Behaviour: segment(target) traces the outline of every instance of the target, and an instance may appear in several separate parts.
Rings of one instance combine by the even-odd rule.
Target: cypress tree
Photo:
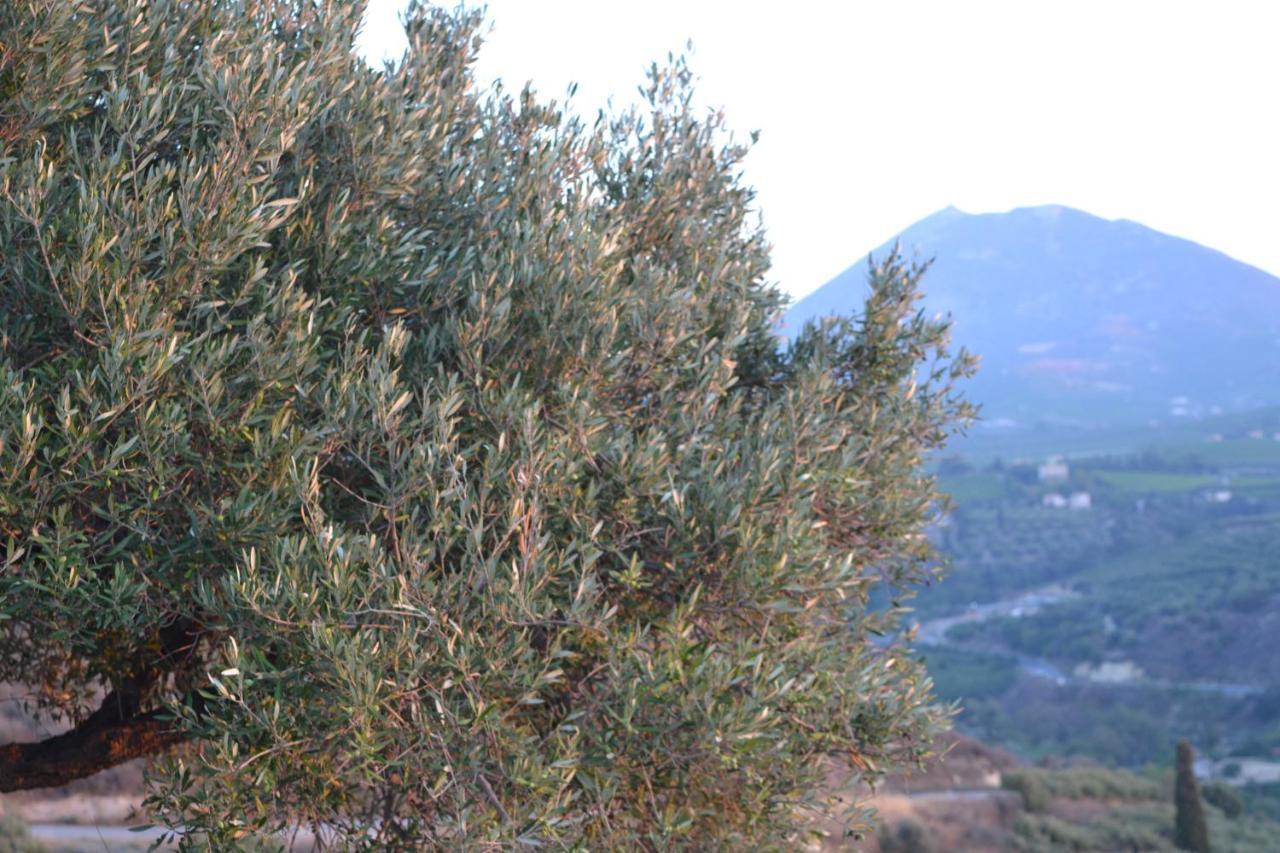
[[[1210,849],[1207,825],[1201,800],[1199,787],[1194,774],[1194,753],[1190,743],[1183,739],[1177,744],[1176,759],[1176,777],[1174,794],[1176,813],[1174,842],[1179,849],[1207,853]]]

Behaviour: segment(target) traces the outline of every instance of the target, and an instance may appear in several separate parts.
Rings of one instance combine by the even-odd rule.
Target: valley
[[[1187,737],[1200,753],[1200,776],[1236,786],[1252,815],[1280,818],[1280,660],[1280,459],[1280,280],[1215,251],[1126,221],[1107,221],[1070,208],[1051,206],[974,216],[950,208],[924,219],[872,254],[873,261],[894,250],[928,263],[921,312],[951,317],[956,343],[981,356],[981,369],[964,393],[981,406],[980,420],[932,460],[931,470],[950,499],[930,533],[943,562],[942,579],[906,602],[881,596],[878,605],[903,607],[904,640],[926,660],[939,698],[955,704],[957,730],[1029,762],[1082,762],[1146,772],[1169,767],[1175,741]],[[864,290],[870,262],[864,260],[793,305],[781,330],[791,338],[828,314],[849,311]]]
[[[1149,687],[1167,690],[1185,690],[1209,693],[1232,699],[1258,694],[1263,691],[1259,685],[1208,681],[1178,681],[1151,678],[1128,662],[1106,663],[1100,666],[1081,665],[1074,671],[1067,671],[1047,658],[1021,654],[1000,644],[958,640],[952,636],[952,629],[971,638],[984,622],[1001,619],[1021,619],[1033,617],[1041,608],[1080,597],[1069,589],[1055,586],[1016,595],[1012,598],[970,607],[958,616],[939,617],[915,624],[915,645],[926,652],[939,649],[992,655],[1014,661],[1022,673],[1061,686],[1097,685]]]
[[[1067,755],[1130,768],[1167,764],[1171,742],[1189,736],[1205,756],[1203,775],[1243,784],[1253,779],[1223,776],[1221,767],[1254,763],[1265,768],[1280,762],[1280,662],[1272,650],[1280,644],[1280,523],[1280,471],[1274,438],[1257,439],[1225,419],[1208,419],[1195,428],[1204,435],[1197,446],[1174,434],[1171,442],[1120,453],[1065,452],[1048,463],[1044,457],[946,457],[938,461],[939,477],[955,503],[933,532],[948,563],[947,578],[912,601],[917,647],[928,663],[941,698],[959,703],[958,729],[1030,760]],[[1280,786],[1270,782],[1242,787],[1259,814],[1280,816]],[[1050,495],[1089,495],[1088,508],[1061,507]],[[1270,412],[1258,412],[1253,421],[1266,421]]]

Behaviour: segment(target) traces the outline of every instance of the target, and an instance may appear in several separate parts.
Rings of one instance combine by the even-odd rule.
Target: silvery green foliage
[[[909,652],[868,641],[893,627],[896,612],[872,613],[867,595],[882,583],[900,597],[932,575],[923,527],[938,505],[921,458],[971,413],[951,390],[972,360],[947,353],[947,327],[915,312],[918,270],[890,257],[876,267],[863,315],[811,328],[788,348],[770,330],[784,300],[767,280],[768,250],[738,172],[744,151],[692,103],[684,64],[651,70],[645,107],[585,124],[529,93],[478,90],[470,71],[481,21],[415,4],[406,17],[410,48],[402,62],[372,70],[351,53],[360,5],[306,0],[12,0],[0,10],[0,527],[7,549],[0,578],[0,679],[37,683],[43,708],[83,720],[97,686],[137,685],[143,710],[164,706],[193,738],[152,775],[152,805],[162,819],[225,847],[250,834],[314,823],[341,847],[755,847],[789,843],[803,829],[825,755],[852,762],[866,778],[921,755],[939,719],[925,674]]]

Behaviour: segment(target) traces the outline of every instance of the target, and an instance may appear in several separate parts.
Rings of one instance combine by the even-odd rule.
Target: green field
[[[941,481],[942,490],[956,501],[992,500],[1003,496],[1006,490],[1002,477],[984,471],[948,476],[944,476]]]
[[[1138,494],[1155,493],[1188,492],[1212,487],[1218,485],[1218,478],[1205,475],[1171,473],[1148,471],[1100,471],[1096,475],[1101,481],[1121,491]]]
[[[1160,451],[1172,459],[1209,465],[1280,467],[1280,442],[1270,438],[1261,440],[1249,439],[1229,439],[1218,442],[1202,441],[1195,443],[1182,443],[1165,448]]]
[[[1280,442],[1273,438],[1280,430],[1280,406],[1252,411],[1220,415],[1201,419],[1171,419],[1158,425],[1129,425],[1088,428],[1049,427],[1001,429],[978,423],[966,435],[952,439],[948,452],[960,454],[980,465],[985,465],[998,458],[1007,461],[1018,459],[1038,460],[1057,453],[1079,458],[1113,455],[1136,455],[1151,450],[1180,459],[1198,459],[1205,463],[1230,465],[1249,464],[1280,465]],[[1262,433],[1262,439],[1248,438],[1255,430]],[[1220,435],[1221,441],[1209,440]]]

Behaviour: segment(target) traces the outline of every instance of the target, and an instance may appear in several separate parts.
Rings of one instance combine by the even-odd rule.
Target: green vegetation
[[[1280,822],[1280,783],[1255,784],[1242,787],[1237,790],[1244,802],[1246,814],[1259,816],[1274,821]]]
[[[954,492],[955,508],[932,534],[948,561],[946,580],[912,604],[920,621],[965,613],[973,602],[1008,601],[1034,590],[1057,590],[1053,600],[1015,611],[1012,607],[952,626],[945,648],[925,648],[941,698],[961,702],[960,729],[1029,757],[1068,754],[1131,767],[1168,762],[1173,741],[1187,735],[1214,754],[1270,757],[1280,738],[1274,723],[1280,708],[1280,659],[1271,652],[1280,642],[1280,624],[1269,616],[1280,603],[1280,470],[1273,453],[1277,411],[1269,410],[1184,425],[1164,436],[1172,440],[1130,453],[1075,456],[1062,433],[1053,451],[1067,453],[1070,472],[1066,481],[1040,483],[1035,459],[1010,462],[952,455],[938,459],[937,468],[943,489]],[[1230,465],[1183,453],[1192,432],[1213,429],[1239,445]],[[1088,674],[1107,663],[1134,667],[1138,683],[1118,686],[1088,682]],[[1045,494],[1089,493],[1092,508],[1079,511],[1044,505]],[[1245,437],[1262,430],[1264,440]],[[1265,798],[1249,808],[1265,809]]]
[[[14,815],[0,813],[0,853],[42,853],[47,849],[31,837],[28,827],[21,819]]]
[[[1099,481],[1120,491],[1137,494],[1186,492],[1216,486],[1216,480],[1212,477],[1204,475],[1171,473],[1147,471],[1101,471],[1096,475]]]
[[[962,607],[971,601],[988,601],[1061,580],[1114,548],[1115,530],[1097,524],[1091,515],[1039,506],[1039,497],[1022,499],[1010,496],[996,501],[959,502],[946,527],[935,530],[935,539],[950,561],[946,581],[922,596],[917,606],[922,615],[935,615]],[[950,482],[944,479],[941,488],[950,490]]]
[[[870,642],[897,629],[901,610],[869,607],[873,588],[902,602],[934,574],[926,530],[940,499],[922,464],[972,412],[955,394],[974,361],[949,349],[949,326],[918,310],[921,269],[889,255],[874,266],[860,313],[810,327],[785,345],[773,333],[784,296],[768,282],[769,254],[740,174],[746,150],[694,104],[684,63],[651,69],[642,107],[586,124],[531,92],[477,87],[471,72],[483,25],[477,13],[410,4],[407,55],[375,70],[351,53],[362,3],[213,0],[0,3],[0,542],[0,680],[32,683],[39,709],[70,718],[67,735],[0,749],[0,790],[52,786],[180,743],[151,774],[149,807],[167,827],[226,850],[290,826],[326,826],[337,848],[757,849],[798,845],[827,757],[855,758],[863,780],[920,757],[944,718],[915,653]]]
[[[1186,464],[1194,464],[1222,466],[1245,465],[1262,465],[1273,466],[1280,465],[1280,442],[1273,439],[1232,439],[1219,442],[1206,442],[1170,447],[1164,451],[1170,458]]]
[[[964,703],[974,700],[991,698],[1004,694],[1017,681],[1017,665],[1006,657],[959,651],[936,647],[928,649],[924,656],[926,665],[938,695]]]
[[[1245,807],[1245,800],[1237,787],[1223,782],[1211,782],[1202,786],[1201,794],[1205,802],[1215,807],[1227,817],[1232,819],[1240,817],[1244,813]]]
[[[949,452],[979,466],[986,466],[997,460],[1040,459],[1053,454],[1068,453],[1079,459],[1105,457],[1134,457],[1154,453],[1183,464],[1228,463],[1239,460],[1246,464],[1262,462],[1280,463],[1280,442],[1274,441],[1274,434],[1280,431],[1280,406],[1201,418],[1171,418],[1155,425],[1104,426],[1088,429],[1061,426],[1057,427],[998,429],[980,425],[952,444]],[[1262,431],[1261,440],[1249,437],[1255,431]],[[1218,435],[1224,439],[1220,443],[1207,440]]]
[[[1078,684],[1059,686],[1050,680],[1023,675],[1011,690],[996,697],[963,702],[959,728],[973,736],[1003,746],[1018,755],[1031,760],[1056,756],[1082,756],[1105,764],[1136,768],[1151,764],[1169,765],[1171,732],[1184,732],[1218,754],[1242,754],[1240,736],[1272,719],[1260,716],[1254,698],[1232,699],[1210,692],[1149,687]],[[958,697],[940,693],[940,697],[953,700]]]
[[[1069,575],[1073,587],[1085,595],[1020,618],[999,617],[954,628],[950,637],[960,642],[1002,645],[1017,653],[1052,659],[1067,667],[1109,659],[1132,660],[1155,679],[1191,681],[1204,680],[1266,684],[1280,681],[1280,660],[1247,652],[1280,641],[1280,627],[1267,618],[1271,603],[1280,598],[1280,570],[1272,556],[1280,546],[1280,524],[1206,525],[1182,541],[1160,547],[1128,550],[1120,556],[1099,559],[1087,568]]]
[[[1031,811],[1044,811],[1049,798],[1117,800],[1128,801],[1159,800],[1169,787],[1161,781],[1125,770],[1087,767],[1051,770],[1038,768],[1027,768],[1006,772],[1001,779],[1004,788],[1025,793],[1031,787],[1040,791],[1036,798],[1042,807]]]
[[[1014,822],[1013,849],[1034,853],[1085,852],[1124,850],[1140,850],[1146,853],[1171,853],[1180,849],[1172,841],[1168,828],[1173,822],[1173,807],[1166,804],[1149,803],[1131,807],[1116,809],[1084,824],[1046,815],[1021,815]],[[1235,821],[1214,813],[1209,819],[1214,853],[1273,853],[1280,824],[1255,820]]]
[[[1029,852],[1122,850],[1171,851],[1181,849],[1175,843],[1175,808],[1170,794],[1174,786],[1170,771],[1142,775],[1099,768],[1052,769],[1030,768],[1005,773],[1004,788],[1021,792],[1028,805],[1027,812],[1015,818],[1011,843],[1012,848]],[[1224,810],[1208,799],[1203,813],[1213,850],[1240,853],[1270,853],[1280,835],[1280,823],[1257,817],[1243,817],[1231,804]],[[1088,801],[1083,808],[1059,805],[1064,801]]]
[[[944,475],[944,491],[956,501],[965,502],[979,500],[992,500],[1004,497],[1006,490],[1003,478],[989,471]]]
[[[1088,824],[1072,822],[1049,815],[1028,814],[1019,816],[1014,823],[1013,849],[1033,853],[1044,853],[1062,851],[1079,851],[1128,850],[1154,851],[1171,850],[1171,846],[1148,817],[1149,809],[1131,809],[1118,814],[1113,812]]]

